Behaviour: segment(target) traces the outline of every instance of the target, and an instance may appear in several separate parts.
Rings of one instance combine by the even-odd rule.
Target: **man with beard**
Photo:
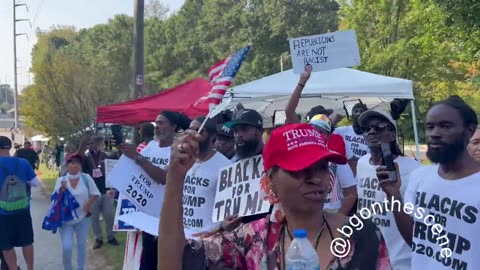
[[[403,237],[412,246],[412,269],[480,269],[480,229],[478,223],[480,204],[480,164],[468,153],[467,146],[477,127],[478,122],[475,111],[464,103],[462,99],[456,96],[452,96],[445,100],[435,104],[428,112],[426,117],[427,157],[435,164],[417,169],[410,177],[410,181],[405,193],[403,211],[398,207],[393,207],[396,223]],[[401,194],[398,182],[393,184],[389,179],[381,180],[381,185],[389,198],[401,201]],[[389,175],[384,166],[376,170],[379,177]]]
[[[236,155],[238,157],[238,161],[256,156],[261,154],[263,149],[263,120],[261,116],[256,110],[244,109],[237,114],[229,126],[234,129],[234,136]],[[241,218],[241,223],[248,223],[262,218],[267,214],[260,214],[258,215],[249,216]]]
[[[411,254],[410,248],[404,241],[396,225],[393,213],[387,211],[381,206],[387,195],[378,187],[379,179],[376,174],[376,168],[383,165],[381,143],[388,144],[392,154],[392,158],[396,164],[402,181],[400,184],[401,195],[404,195],[411,172],[422,165],[415,160],[404,156],[397,143],[396,124],[390,114],[384,111],[370,110],[360,115],[358,122],[362,128],[365,137],[371,154],[367,154],[360,158],[357,165],[357,175],[358,183],[356,187],[358,195],[358,215],[361,214],[363,209],[369,209],[377,213],[373,216],[373,220],[382,233],[385,239],[390,257],[390,261],[393,269],[398,270],[410,270]]]
[[[263,149],[263,142],[262,138],[263,132],[263,120],[261,116],[256,110],[245,109],[239,112],[238,112],[233,121],[226,125],[234,130],[234,137],[236,154],[238,157],[237,161],[255,156],[261,154]]]
[[[218,176],[221,170],[232,163],[223,155],[214,149],[214,145],[217,135],[217,127],[213,119],[208,119],[201,132],[201,139],[199,142],[199,153],[198,158],[186,174],[183,195],[184,219],[183,217],[184,227],[194,232],[204,232],[219,228],[220,224],[216,224],[211,221],[214,207]],[[206,117],[199,117],[191,122],[189,130],[198,131]]]
[[[121,145],[120,149],[124,155],[133,160],[158,184],[165,185],[167,169],[170,158],[171,148],[176,134],[181,130],[186,130],[190,124],[190,119],[184,115],[177,112],[168,111],[164,111],[156,117],[155,135],[160,141],[152,140],[139,154],[136,150],[137,146],[125,144]],[[141,270],[145,270],[156,269],[157,265],[157,237],[143,231],[142,240],[142,247]]]
[[[224,124],[228,127],[234,130],[234,136],[236,156],[238,158],[235,162],[250,158],[261,154],[264,146],[262,138],[263,134],[263,120],[260,114],[257,111],[243,108],[234,115],[233,121]],[[239,218],[235,216],[226,217],[220,228],[211,231],[203,235],[203,237],[207,237],[223,231],[232,231],[242,223],[248,223],[265,217],[267,213],[243,217]],[[273,209],[270,206],[270,211]]]
[[[356,176],[356,170],[358,159],[370,152],[369,148],[365,140],[360,124],[358,123],[358,119],[361,114],[368,110],[365,104],[361,103],[355,104],[352,110],[352,125],[350,126],[339,127],[334,130],[334,133],[342,136],[345,143],[348,162],[352,169]]]
[[[477,128],[477,129],[470,141],[468,146],[468,150],[471,156],[477,160],[477,162],[480,162],[480,128]]]

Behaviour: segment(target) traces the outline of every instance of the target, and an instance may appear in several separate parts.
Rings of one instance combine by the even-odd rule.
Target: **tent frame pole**
[[[418,161],[420,161],[420,156],[419,139],[417,127],[417,121],[416,116],[415,103],[413,99],[410,101],[412,116],[412,121],[414,133],[414,135],[416,146],[416,156]]]

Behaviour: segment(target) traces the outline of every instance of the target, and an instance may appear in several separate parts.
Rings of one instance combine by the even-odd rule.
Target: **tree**
[[[422,115],[432,103],[449,95],[459,94],[457,82],[465,80],[465,74],[460,69],[454,70],[451,65],[452,61],[470,61],[475,51],[475,41],[464,38],[466,32],[443,24],[448,17],[443,9],[432,1],[413,0],[377,1],[358,0],[356,1],[342,1],[340,13],[340,29],[356,29],[358,42],[361,50],[362,64],[359,69],[379,74],[409,79],[413,81],[416,100],[420,114],[419,119],[421,124],[423,119]],[[399,126],[407,138],[413,139],[409,109],[402,117]],[[471,33],[475,35],[479,33]]]
[[[447,18],[446,22],[450,25],[456,24],[464,29],[464,30],[469,32],[474,29],[480,27],[480,2],[477,0],[436,0],[435,2],[439,4],[447,14]]]
[[[145,5],[145,18],[153,18],[153,17],[157,18],[161,20],[164,20],[168,18],[168,14],[170,10],[169,7],[160,0],[148,0],[148,1]]]
[[[32,70],[35,76],[34,85],[23,91],[21,109],[22,113],[26,118],[26,122],[33,127],[50,135],[61,137],[84,132],[91,126],[95,118],[97,106],[126,100],[128,96],[128,87],[131,82],[132,74],[131,64],[133,25],[133,18],[126,16],[117,16],[104,25],[97,25],[89,29],[78,30],[69,27],[55,28],[48,31],[38,33],[38,41],[32,53]]]

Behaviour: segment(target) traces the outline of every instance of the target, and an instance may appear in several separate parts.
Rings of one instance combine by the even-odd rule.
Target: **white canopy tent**
[[[378,108],[389,109],[389,102],[396,98],[407,99],[411,100],[412,115],[417,154],[419,157],[419,146],[414,101],[412,81],[403,79],[379,75],[348,68],[335,69],[312,73],[310,78],[302,93],[302,97],[296,112],[304,114],[313,107],[319,105],[332,109],[338,113],[343,114],[343,101],[360,99],[370,108]],[[299,81],[299,75],[293,73],[293,69],[282,72],[231,88],[225,96],[233,96],[231,107],[240,102],[247,108],[254,109],[262,113],[267,121],[272,119],[275,110],[284,110],[290,96]]]
[[[33,142],[48,142],[49,140],[50,139],[42,135],[38,135],[31,137],[30,141],[31,140]]]

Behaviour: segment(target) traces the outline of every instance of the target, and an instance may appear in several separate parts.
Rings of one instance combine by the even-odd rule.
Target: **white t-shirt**
[[[66,176],[58,178],[56,182],[55,189],[53,190],[58,191],[61,187],[62,181],[66,181],[68,190],[72,194],[79,204],[79,208],[76,209],[76,214],[78,215],[78,219],[67,222],[69,224],[74,224],[79,222],[84,219],[87,213],[82,210],[92,195],[93,196],[102,196],[98,189],[94,181],[91,176],[87,174],[82,174],[88,181],[88,187],[85,185],[84,180],[80,178],[76,187],[77,188],[73,188],[70,183]]]
[[[150,161],[153,165],[165,170],[169,163],[171,151],[171,146],[165,147],[160,147],[158,141],[152,141],[139,153],[144,157]],[[158,189],[159,195],[162,199],[162,205],[165,191],[165,186],[155,182],[153,182],[152,185],[158,185],[162,186]],[[161,215],[162,206],[160,204],[159,209]]]
[[[349,160],[353,157],[356,157],[358,159],[367,154],[371,152],[370,151],[363,134],[357,135],[354,131],[353,126],[342,126],[344,127],[339,127],[334,130],[334,133],[338,134],[342,136],[345,142],[347,159]]]
[[[331,187],[333,184],[332,191],[328,195],[324,205],[324,209],[331,210],[338,210],[341,208],[343,199],[344,198],[343,193],[343,189],[357,185],[357,182],[349,165],[342,165],[331,163],[330,165],[330,169],[334,176],[334,179],[331,179]]]
[[[399,231],[394,217],[393,212],[389,211],[385,211],[384,202],[386,195],[380,187],[376,174],[376,166],[370,164],[371,155],[367,154],[358,160],[357,169],[357,176],[358,182],[357,189],[358,197],[357,212],[360,213],[360,209],[367,208],[373,212],[374,209],[377,214],[372,216],[372,220],[381,231],[386,242],[390,259],[393,269],[398,270],[410,269],[411,249],[404,240]],[[399,156],[394,160],[398,164],[401,180],[401,184],[400,189],[403,196],[410,180],[410,174],[422,165],[415,160],[407,157]],[[371,205],[376,202],[381,203],[381,208],[377,203],[374,208]],[[391,210],[391,205],[387,208]],[[411,268],[415,270],[420,268]],[[398,207],[395,203],[394,207]]]
[[[165,147],[160,147],[158,141],[152,141],[147,144],[147,145],[140,153],[141,155],[147,159],[154,165],[161,168],[161,169],[165,169],[167,166],[169,162],[171,151],[171,146]]]
[[[219,152],[216,152],[210,159],[202,163],[195,163],[186,175],[183,196],[183,203],[184,211],[183,220],[185,228],[201,232],[210,231],[220,224],[212,223],[212,217],[219,172],[225,167],[231,165],[231,162]]]
[[[406,192],[404,201],[415,205],[416,210],[412,214],[414,221],[412,264],[412,269],[460,269],[475,270],[480,269],[480,223],[479,219],[480,199],[480,173],[456,180],[446,180],[438,175],[438,165],[432,165],[423,167],[415,171],[412,175]],[[435,215],[434,221],[430,218],[429,214]],[[445,249],[451,249],[451,254]],[[438,233],[441,227],[442,232]],[[445,232],[448,238],[444,237]]]

